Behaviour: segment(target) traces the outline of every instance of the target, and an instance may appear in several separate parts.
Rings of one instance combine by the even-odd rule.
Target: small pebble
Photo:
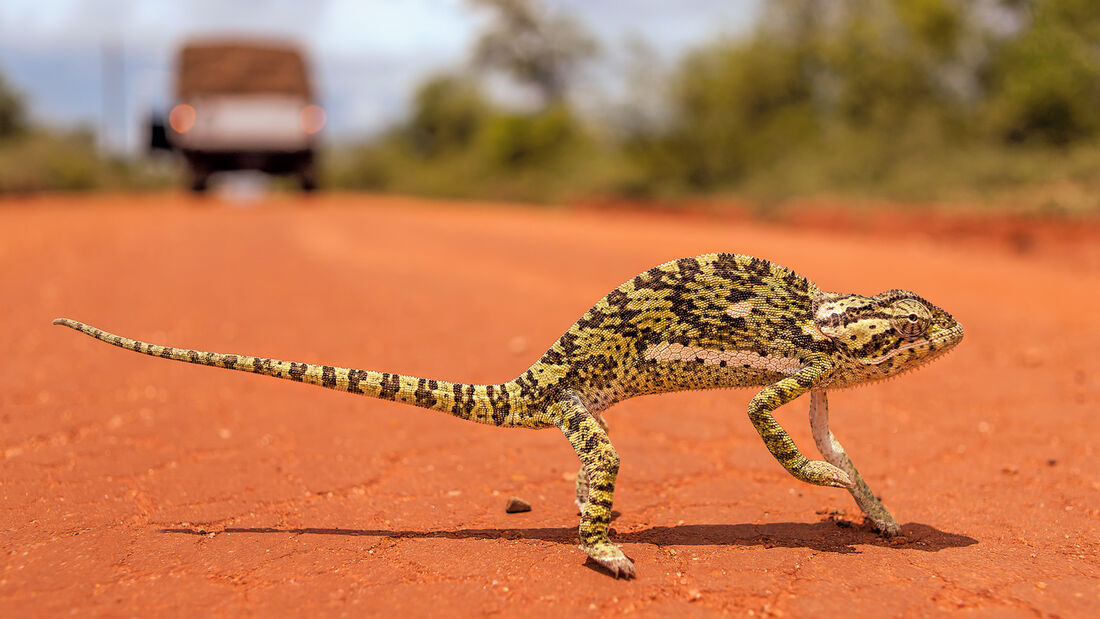
[[[509,498],[505,508],[506,513],[511,513],[528,512],[532,509],[529,503],[518,497],[513,496]]]

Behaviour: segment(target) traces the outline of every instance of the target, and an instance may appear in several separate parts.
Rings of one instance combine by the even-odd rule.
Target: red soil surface
[[[361,196],[273,197],[244,206],[170,196],[35,197],[0,201],[0,529],[0,615],[111,614],[349,613],[598,615],[629,613],[911,616],[963,609],[1001,616],[1086,616],[1100,607],[1099,416],[1100,278],[1097,228],[1034,222],[1023,245],[1010,225],[955,228],[908,217],[900,225],[766,224],[739,218],[542,209]],[[763,256],[812,277],[824,289],[869,293],[907,287],[954,313],[968,329],[965,341],[947,358],[898,380],[831,394],[833,428],[869,482],[903,525],[903,537],[886,541],[868,530],[847,492],[799,484],[772,459],[744,415],[750,390],[670,394],[627,401],[606,414],[622,459],[612,536],[637,563],[638,579],[618,582],[593,567],[577,548],[573,480],[578,461],[560,432],[486,428],[423,410],[261,377],[150,359],[49,324],[64,315],[122,334],[158,343],[386,370],[462,381],[495,382],[517,375],[607,290],[655,263],[714,250]],[[808,454],[813,451],[803,398],[780,410],[779,419]],[[512,494],[531,502],[533,511],[507,515],[504,506]]]

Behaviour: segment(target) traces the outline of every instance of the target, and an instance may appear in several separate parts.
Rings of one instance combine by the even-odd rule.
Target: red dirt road
[[[546,210],[370,197],[271,198],[245,208],[172,196],[0,200],[0,529],[0,615],[11,617],[78,612],[127,616],[142,614],[530,613],[548,615],[640,613],[911,616],[978,608],[983,616],[1086,616],[1100,607],[1100,474],[1097,469],[1100,272],[1095,257],[1100,235],[1047,236],[1021,253],[1013,244],[908,231],[895,235],[656,214]],[[965,341],[947,358],[895,381],[831,394],[833,430],[903,527],[904,536],[885,542],[864,526],[848,493],[797,483],[772,459],[744,415],[750,390],[668,394],[623,402],[606,415],[622,461],[612,536],[636,562],[638,579],[617,582],[591,566],[578,548],[572,484],[578,461],[559,431],[508,430],[474,425],[428,411],[267,378],[153,359],[109,346],[49,322],[61,315],[152,342],[478,382],[504,381],[522,371],[598,298],[627,278],[664,260],[713,251],[747,252],[790,266],[830,290],[870,293],[908,287],[952,312],[967,328]],[[814,453],[802,398],[777,415],[806,453]],[[512,494],[534,505],[528,514],[503,512]]]

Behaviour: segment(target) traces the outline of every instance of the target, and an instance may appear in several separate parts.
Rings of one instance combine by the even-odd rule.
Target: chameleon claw
[[[888,522],[880,522],[872,520],[872,524],[880,535],[886,538],[890,538],[895,537],[901,534],[901,527],[897,522],[892,520]]]
[[[839,471],[839,477],[837,480],[838,483],[834,487],[841,487],[850,490],[856,486],[855,482],[843,471]]]
[[[848,475],[841,469],[827,462],[818,460],[811,460],[802,465],[794,475],[804,481],[817,485],[850,489],[856,486]]]
[[[633,561],[626,557],[620,548],[608,542],[589,547],[581,547],[591,559],[603,567],[615,578],[631,579],[635,577],[635,570]]]

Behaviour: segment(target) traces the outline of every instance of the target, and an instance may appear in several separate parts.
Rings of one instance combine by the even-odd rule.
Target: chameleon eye
[[[927,308],[916,299],[904,299],[896,302],[894,306],[892,325],[897,333],[906,338],[915,338],[924,334],[928,327],[931,315]]]

